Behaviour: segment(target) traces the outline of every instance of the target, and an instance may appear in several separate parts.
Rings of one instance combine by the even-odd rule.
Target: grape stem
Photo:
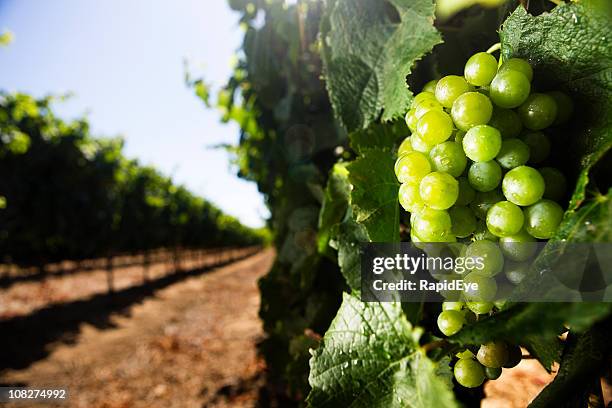
[[[498,42],[490,47],[490,48],[485,52],[491,54],[501,49],[501,43]]]
[[[433,341],[422,346],[422,349],[426,352],[428,352],[437,348],[442,348],[447,346],[451,344],[448,341],[444,340],[436,340],[438,341]]]

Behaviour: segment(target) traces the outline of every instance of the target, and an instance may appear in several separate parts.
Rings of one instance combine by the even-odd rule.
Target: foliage
[[[610,105],[610,29],[608,12],[592,0],[556,5],[546,1],[533,1],[528,13],[516,2],[460,2],[500,6],[496,8],[473,7],[448,11],[443,21],[433,21],[433,1],[367,1],[329,0],[325,2],[300,1],[290,7],[280,0],[251,2],[229,1],[233,9],[240,11],[246,30],[242,59],[225,89],[217,96],[223,119],[237,122],[241,128],[240,145],[233,148],[240,176],[255,181],[270,206],[278,256],[272,271],[260,282],[262,298],[261,314],[268,337],[262,348],[275,382],[287,386],[287,393],[300,401],[310,389],[309,403],[313,406],[454,406],[457,401],[474,403],[458,390],[453,397],[446,350],[435,349],[438,343],[451,350],[463,345],[503,338],[521,344],[548,369],[557,360],[567,372],[537,399],[538,406],[558,406],[554,391],[572,384],[573,395],[583,399],[598,371],[587,373],[575,356],[592,339],[597,346],[611,314],[610,304],[509,304],[499,313],[470,324],[447,342],[436,342],[436,329],[431,317],[439,304],[366,304],[360,302],[359,243],[366,241],[395,242],[408,239],[406,214],[397,205],[397,183],[392,170],[398,141],[409,134],[402,122],[392,120],[405,113],[412,94],[432,78],[445,74],[463,74],[463,65],[469,56],[501,40],[502,58],[525,57],[535,66],[538,90],[563,89],[576,101],[577,113],[557,145],[570,147],[559,153],[575,191],[563,223],[542,256],[567,242],[587,242],[610,239],[610,196],[597,191],[609,191]],[[543,270],[533,270],[523,288],[543,288],[535,283]],[[308,347],[313,348],[310,364],[310,383],[306,383]],[[571,341],[563,342],[556,337],[568,328]],[[319,345],[318,335],[328,329]],[[435,379],[435,372],[448,381]],[[332,323],[334,309],[339,309]]]
[[[0,212],[0,250],[6,259],[21,264],[37,264],[66,259],[79,259],[155,249],[161,247],[194,247],[228,245],[247,245],[262,242],[260,234],[243,226],[235,219],[224,214],[212,204],[192,194],[182,186],[177,186],[153,168],[144,167],[122,155],[123,142],[119,139],[96,139],[90,135],[88,123],[84,120],[66,122],[56,117],[52,110],[53,98],[36,99],[24,94],[4,94],[0,94],[0,172],[4,175],[0,181],[0,194],[5,208]]]

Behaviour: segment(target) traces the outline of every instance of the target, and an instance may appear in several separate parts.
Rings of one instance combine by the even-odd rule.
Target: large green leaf
[[[361,291],[361,254],[359,250],[360,243],[368,242],[369,238],[364,226],[354,221],[350,208],[344,221],[336,226],[334,230],[334,234],[338,251],[338,262],[341,272],[350,288],[355,292]]]
[[[322,346],[314,352],[310,362],[311,370],[309,380],[312,390],[307,401],[311,407],[424,407],[457,407],[448,379],[450,367],[436,366],[418,346],[418,333],[405,318],[398,303],[364,303],[345,293],[342,305],[324,338]]]
[[[348,172],[345,165],[338,163],[331,169],[324,193],[324,198],[319,214],[317,243],[319,252],[325,252],[331,237],[331,231],[334,226],[343,220],[346,214],[350,199],[350,191],[351,187],[348,181]]]
[[[515,57],[527,58],[534,67],[539,86],[545,89],[563,89],[569,92],[576,101],[575,119],[566,130],[568,136],[565,150],[568,154],[568,164],[576,174],[578,179],[575,191],[569,206],[570,211],[575,210],[584,200],[590,169],[612,148],[612,48],[609,44],[612,37],[612,26],[609,15],[601,8],[589,6],[589,2],[577,2],[570,4],[562,4],[549,13],[544,13],[536,17],[531,16],[521,6],[506,20],[500,33],[504,58]]]
[[[359,223],[364,225],[371,240],[375,242],[394,242],[399,241],[399,212],[398,195],[399,185],[394,173],[394,155],[389,151],[374,149],[370,149],[363,152],[360,157],[349,165],[349,180],[353,186],[351,197],[355,220]]]
[[[386,121],[402,115],[406,112],[412,97],[406,86],[406,77],[410,72],[413,64],[440,42],[440,36],[433,26],[434,8],[431,0],[395,0],[383,1],[361,0],[336,0],[331,2],[321,28],[323,41],[323,59],[328,91],[335,113],[348,130],[367,128],[369,124],[378,120],[383,110],[382,119]]]

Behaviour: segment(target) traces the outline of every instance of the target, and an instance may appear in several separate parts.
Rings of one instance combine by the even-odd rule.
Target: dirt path
[[[71,395],[69,403],[61,406],[96,408],[94,407],[198,407],[253,406],[257,396],[263,365],[257,358],[255,346],[263,334],[258,314],[259,296],[256,281],[271,267],[273,252],[268,250],[225,267],[214,270],[200,277],[191,278],[160,291],[153,297],[131,308],[129,316],[115,316],[111,318],[116,328],[103,330],[84,324],[74,345],[59,345],[48,357],[23,370],[5,372],[0,379],[1,383],[22,383],[31,386],[68,386]]]

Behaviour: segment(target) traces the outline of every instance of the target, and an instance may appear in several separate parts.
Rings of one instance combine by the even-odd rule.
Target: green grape
[[[442,305],[442,309],[443,311],[450,310],[458,311],[462,311],[464,304],[463,302],[443,302]]]
[[[431,172],[431,166],[427,157],[423,154],[419,152],[413,151],[405,154],[398,158],[395,164],[395,173],[399,182],[402,183],[418,183],[423,177]]]
[[[501,108],[496,106],[494,107],[491,119],[487,124],[497,129],[501,134],[502,138],[509,138],[518,137],[523,127],[521,120],[517,113],[510,109]]]
[[[419,192],[419,184],[415,183],[403,183],[399,189],[399,202],[402,207],[407,211],[411,213],[415,213],[421,211],[425,206],[425,204],[421,198]]]
[[[437,87],[438,80],[431,80],[425,84],[422,90],[422,92],[429,92],[433,94],[435,93],[436,85]]]
[[[461,130],[467,131],[474,126],[487,124],[491,118],[493,107],[488,97],[478,92],[467,92],[458,97],[452,105],[451,114],[453,120],[456,126]]]
[[[494,159],[501,149],[502,141],[500,132],[496,129],[487,125],[478,125],[468,130],[463,140],[463,148],[467,157],[476,162],[486,162]]]
[[[513,261],[525,261],[531,258],[537,250],[538,246],[534,238],[523,229],[516,234],[500,238],[500,247],[504,255],[509,259]]]
[[[478,220],[473,236],[473,240],[476,241],[486,240],[494,242],[500,239],[491,233],[486,225],[486,222],[483,220]]]
[[[532,205],[525,209],[525,230],[532,236],[539,239],[548,239],[552,237],[556,231],[563,217],[563,210],[560,205],[553,201],[545,199]]]
[[[516,345],[509,345],[507,346],[508,350],[508,358],[507,362],[502,366],[505,368],[512,368],[516,366],[521,362],[522,358],[522,352],[520,347]]]
[[[533,70],[529,63],[523,59],[517,58],[511,58],[502,64],[499,70],[501,72],[506,70],[510,70],[517,71],[523,73],[530,82],[532,81],[533,77]]]
[[[424,114],[419,120],[417,124],[417,133],[424,142],[431,145],[435,145],[443,142],[449,138],[453,131],[453,123],[451,117],[446,112],[434,109]]]
[[[492,300],[494,299],[497,292],[497,284],[495,279],[490,277],[484,276],[474,272],[471,272],[465,276],[463,280],[465,285],[470,284],[464,290],[464,295],[468,301],[467,304],[468,308],[477,314],[485,314],[493,308]],[[490,302],[490,307],[485,304]],[[471,285],[472,284],[478,284],[475,287]],[[482,303],[484,304],[479,305],[476,303]],[[476,241],[480,243],[485,241]],[[477,304],[470,304],[473,302]]]
[[[463,150],[460,144],[452,141],[446,141],[448,142],[441,143],[433,147],[429,154],[431,162],[435,171],[445,172],[455,177],[459,177],[463,172],[467,164],[467,159]]]
[[[417,119],[420,119],[423,115],[432,110],[436,110],[443,111],[443,107],[437,100],[433,99],[425,99],[417,104],[415,108],[415,115]]]
[[[483,366],[487,367],[496,368],[500,368],[507,363],[509,356],[509,351],[506,343],[499,341],[486,343],[481,345],[477,353],[477,359]]]
[[[490,88],[490,99],[498,106],[504,108],[515,108],[521,105],[526,100],[530,93],[531,87],[530,82],[524,74],[518,71],[506,69],[507,70],[500,70],[492,81]]]
[[[490,302],[467,302],[466,304],[470,311],[471,310],[474,314],[478,315],[482,315],[490,313],[493,309],[494,307],[494,303]]]
[[[485,52],[480,52],[470,57],[465,65],[464,74],[466,80],[469,83],[476,86],[485,86],[490,84],[497,72],[497,60],[492,55]]]
[[[454,367],[454,377],[461,386],[468,388],[475,388],[481,386],[485,379],[485,374],[483,366],[475,360],[465,358],[467,359],[461,359],[457,361]]]
[[[438,327],[442,333],[446,336],[451,336],[459,332],[465,323],[465,319],[464,315],[460,311],[452,310],[445,310],[438,316],[437,321]]]
[[[418,120],[416,116],[416,110],[413,108],[408,111],[405,116],[405,121],[412,134],[416,132]]]
[[[509,171],[503,178],[502,187],[503,192],[508,201],[521,206],[528,206],[534,204],[542,198],[545,186],[543,178],[537,170],[528,166],[519,166]]]
[[[459,129],[455,131],[454,137],[454,141],[458,143],[462,144],[464,138],[466,133],[465,131]]]
[[[520,138],[526,143],[529,148],[530,152],[529,162],[534,164],[539,163],[545,160],[549,156],[551,148],[550,142],[548,138],[544,133],[540,132],[528,132]]]
[[[573,113],[574,107],[572,99],[564,93],[559,91],[554,91],[547,93],[555,100],[557,107],[557,116],[553,124],[558,125],[568,122],[571,117]]]
[[[530,262],[520,262],[506,261],[504,268],[504,273],[509,282],[515,285],[520,284],[529,272],[530,266]]]
[[[529,148],[526,143],[516,138],[510,138],[502,141],[501,149],[496,157],[496,159],[501,166],[506,169],[510,169],[526,164],[529,158]]]
[[[564,175],[557,169],[550,167],[544,167],[539,169],[539,171],[543,178],[545,183],[545,190],[543,196],[543,198],[549,199],[554,201],[558,201],[562,200],[565,195],[566,191],[566,180]]]
[[[470,204],[470,206],[474,212],[477,217],[484,220],[489,209],[496,203],[504,200],[504,196],[502,194],[498,189],[496,189],[486,192],[476,192],[474,200]]]
[[[411,108],[414,109],[422,102],[426,100],[434,100],[435,102],[435,96],[433,92],[429,92],[424,90],[424,91],[414,96],[413,100],[412,101]]]
[[[458,205],[468,205],[474,200],[476,193],[469,183],[466,177],[457,178],[459,188],[458,197],[455,204]]]
[[[452,231],[455,237],[462,238],[468,237],[469,235],[473,233],[476,227],[476,218],[474,215],[472,210],[467,207],[463,206],[454,206],[448,210],[451,218],[452,226]]]
[[[427,175],[421,180],[419,188],[420,196],[427,206],[435,210],[445,210],[451,207],[456,202],[458,195],[458,182],[454,177],[447,173],[435,171]]]
[[[485,240],[475,241],[468,246],[465,256],[466,258],[472,258],[474,265],[471,275],[475,273],[483,277],[492,277],[503,271],[504,258],[500,249],[496,243]],[[492,300],[492,296],[491,299],[474,299],[477,300]]]
[[[501,201],[492,206],[487,213],[486,222],[488,229],[495,235],[499,237],[504,237],[513,235],[519,233],[523,226],[524,218],[522,210],[516,205],[508,201]]]
[[[411,137],[411,142],[412,148],[416,151],[421,153],[428,154],[434,146],[423,141],[421,137],[416,133],[414,133]]]
[[[400,157],[405,154],[410,152],[414,150],[413,149],[411,143],[411,137],[406,137],[399,146],[397,156]]]
[[[540,93],[532,93],[518,109],[518,113],[524,126],[529,129],[534,130],[540,130],[551,126],[555,120],[557,115],[557,105],[554,98],[549,95]]]
[[[491,191],[498,187],[502,178],[502,172],[501,168],[497,162],[493,160],[486,162],[476,162],[471,165],[468,171],[468,179],[472,187],[479,192],[486,192]]]
[[[471,90],[471,88],[465,79],[462,77],[454,75],[450,75],[444,77],[439,80],[436,86],[435,95],[436,99],[446,108],[451,108],[455,100],[461,95]]]
[[[502,372],[502,368],[497,368],[485,367],[485,376],[490,380],[495,380],[499,378],[501,376]]]
[[[415,234],[424,242],[447,242],[452,235],[452,225],[450,216],[446,210],[437,210],[429,208],[424,208],[423,210],[417,213],[413,213],[412,226]]]
[[[476,356],[469,349],[465,349],[464,351],[456,353],[455,356],[459,359],[475,359]]]

